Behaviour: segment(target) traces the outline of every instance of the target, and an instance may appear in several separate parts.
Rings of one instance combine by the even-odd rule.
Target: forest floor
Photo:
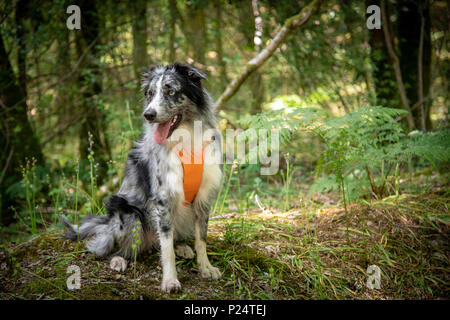
[[[442,182],[425,191],[394,196],[380,200],[362,201],[348,205],[348,215],[342,205],[313,205],[282,211],[271,208],[256,207],[243,214],[230,209],[222,214],[211,217],[208,238],[208,252],[211,262],[222,270],[222,278],[216,282],[202,279],[197,271],[195,260],[177,259],[178,274],[183,289],[178,293],[166,294],[159,289],[161,276],[158,252],[149,252],[139,257],[136,264],[131,262],[127,270],[121,273],[110,270],[108,260],[96,258],[85,250],[84,243],[73,243],[60,237],[61,230],[54,229],[19,244],[5,244],[0,247],[0,299],[443,299],[450,298],[450,245],[449,186]],[[80,268],[81,289],[68,291],[66,284],[68,278],[67,267],[75,264]],[[372,264],[380,269],[380,289],[367,287],[368,274],[367,270]]]

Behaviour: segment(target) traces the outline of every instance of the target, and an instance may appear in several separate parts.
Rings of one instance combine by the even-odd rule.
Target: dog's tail
[[[71,224],[65,217],[61,217],[63,222],[67,229],[63,236],[73,241],[80,241],[92,236],[93,238],[86,243],[87,249],[91,252],[102,257],[112,254],[119,255],[125,258],[131,258],[132,254],[132,246],[134,239],[133,228],[137,227],[135,222],[140,221],[142,228],[135,232],[140,232],[141,238],[146,225],[146,221],[143,213],[138,207],[131,205],[125,198],[115,195],[110,198],[107,208],[108,215],[104,216],[94,215],[89,215],[82,220],[78,225]]]

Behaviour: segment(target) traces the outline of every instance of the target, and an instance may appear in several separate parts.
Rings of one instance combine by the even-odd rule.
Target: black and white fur
[[[142,77],[142,89],[145,95],[144,117],[147,119],[143,136],[130,151],[127,161],[124,180],[118,193],[111,197],[107,206],[108,216],[88,216],[77,225],[72,225],[66,220],[67,231],[64,236],[73,240],[91,238],[86,245],[89,251],[101,257],[111,257],[111,268],[118,271],[126,270],[127,262],[133,255],[132,243],[136,241],[132,232],[139,220],[141,224],[139,252],[155,247],[160,249],[163,275],[161,289],[167,292],[175,291],[181,288],[177,275],[175,260],[175,254],[187,258],[194,258],[194,251],[186,244],[186,240],[194,239],[198,267],[202,278],[219,279],[221,275],[220,270],[210,264],[206,251],[206,241],[209,213],[212,203],[217,196],[222,174],[220,165],[205,154],[202,180],[199,191],[191,204],[184,206],[183,175],[183,168],[179,157],[170,148],[175,144],[168,139],[161,145],[155,142],[154,133],[159,123],[163,123],[172,119],[173,124],[169,136],[177,129],[182,128],[192,132],[194,120],[201,120],[204,129],[215,129],[215,119],[212,101],[206,90],[202,87],[201,80],[207,77],[195,68],[188,65],[176,63],[172,65],[151,67]],[[220,143],[220,136],[216,135],[216,142]]]

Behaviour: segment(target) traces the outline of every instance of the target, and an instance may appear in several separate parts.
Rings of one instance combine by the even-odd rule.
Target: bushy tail
[[[109,201],[107,209],[109,211],[107,216],[90,215],[86,217],[77,225],[73,225],[63,216],[62,221],[68,230],[62,235],[73,241],[81,240],[93,236],[93,238],[86,243],[87,250],[99,256],[103,257],[113,253],[130,259],[132,254],[133,233],[132,229],[136,226],[136,221],[140,221],[145,229],[145,217],[140,209],[128,203],[126,199],[114,194]],[[141,238],[143,232],[141,230]]]
[[[82,220],[79,225],[75,225],[70,223],[64,216],[61,217],[63,224],[69,229],[62,235],[65,237],[73,241],[84,240],[84,239],[96,234],[103,225],[107,225],[109,221],[109,216],[89,215]]]

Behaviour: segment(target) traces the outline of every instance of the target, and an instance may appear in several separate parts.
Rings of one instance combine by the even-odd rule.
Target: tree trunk
[[[388,53],[392,62],[393,67],[397,85],[400,96],[402,107],[408,112],[405,114],[409,131],[414,130],[415,126],[413,117],[412,116],[411,107],[408,100],[406,92],[403,78],[401,72],[401,68],[400,61],[394,49],[394,36],[391,30],[390,16],[389,15],[386,8],[386,4],[385,0],[381,0],[381,4],[382,28]]]
[[[253,52],[259,53],[262,45],[254,43],[256,26],[255,20],[259,15],[260,19],[258,8],[254,8],[253,4],[255,0],[251,1],[243,1],[239,3],[240,9],[239,7],[240,29],[246,42],[245,47],[249,48]],[[248,81],[251,93],[252,93],[252,104],[250,112],[252,114],[260,113],[262,110],[262,104],[264,100],[264,87],[262,79],[262,74],[260,70],[255,70],[255,72],[250,76]],[[262,33],[260,39],[262,42]],[[255,6],[257,7],[257,2]]]
[[[143,73],[147,68],[150,64],[147,49],[147,1],[145,0],[138,0],[131,2],[133,18],[132,24],[133,44],[133,65],[136,79],[140,79]]]
[[[99,37],[101,18],[95,3],[91,1],[87,0],[80,3],[80,7],[82,14],[82,25],[81,32],[77,33],[76,45],[79,57],[86,53],[80,65],[79,70],[84,70],[79,74],[78,81],[78,85],[82,94],[82,99],[80,111],[84,116],[79,129],[79,146],[80,158],[83,163],[88,164],[88,157],[90,152],[94,153],[95,162],[98,163],[97,178],[97,182],[101,184],[106,175],[107,167],[107,162],[110,158],[110,150],[108,142],[105,136],[106,122],[103,106],[98,103],[97,96],[102,90],[100,70],[99,69],[99,58],[100,53],[98,47],[100,43]],[[92,134],[92,139],[88,136]]]
[[[67,75],[67,70],[72,70],[70,47],[70,39],[69,34],[70,30],[66,29],[67,30],[61,30],[61,40],[58,44],[58,78],[61,79],[59,85],[56,89],[57,90],[56,101],[57,108],[62,111],[59,116],[58,120],[59,124],[65,124],[73,121],[73,110],[76,110],[78,99],[75,98],[74,89],[74,82],[76,79],[71,75]],[[40,121],[44,124],[46,120],[44,115]],[[55,130],[57,133],[60,129],[58,126],[58,130]],[[43,144],[45,145],[46,141],[44,139]],[[64,137],[60,138],[64,140]]]
[[[27,0],[20,0],[16,3],[15,16],[16,27],[17,51],[17,56],[18,78],[18,84],[22,94],[25,98],[27,96],[27,92],[26,88],[27,78],[26,57],[27,53],[25,25],[25,21],[27,18],[28,9],[29,9]]]
[[[200,1],[191,1],[186,4],[186,13],[184,21],[184,30],[186,38],[186,53],[188,57],[192,59],[197,63],[205,66],[205,50],[207,41],[204,8],[204,4]]]
[[[0,219],[4,225],[12,221],[13,216],[13,212],[9,207],[16,205],[15,199],[8,194],[7,189],[13,184],[18,182],[22,179],[21,166],[25,164],[26,158],[30,159],[34,158],[37,165],[44,165],[44,159],[39,141],[34,133],[27,115],[26,91],[18,85],[19,82],[15,75],[3,42],[2,34],[0,32],[0,104],[2,116],[1,115],[0,127],[2,135],[1,143],[0,172],[0,194],[1,210]],[[22,75],[26,80],[26,73]],[[21,83],[23,87],[27,83]]]
[[[409,0],[398,0],[397,5],[398,20],[397,24],[398,30],[399,56],[402,76],[404,80],[406,94],[409,102],[412,107],[412,115],[414,120],[415,128],[419,129],[428,130],[431,123],[429,115],[431,74],[431,49],[430,26],[429,1]],[[421,119],[423,111],[425,119]],[[419,52],[422,57],[419,62]],[[423,101],[419,101],[423,94]],[[422,42],[420,41],[422,31]],[[423,29],[422,26],[422,16],[423,18]]]
[[[223,25],[223,20],[222,15],[223,5],[221,0],[214,2],[215,24],[215,44],[217,55],[217,64],[219,68],[220,86],[221,91],[225,89],[227,83],[229,82],[227,74],[227,68],[226,63],[223,58],[224,58],[222,36],[222,31],[221,29]]]
[[[176,23],[177,13],[176,0],[169,0],[170,21],[169,22],[170,27],[169,34],[169,63],[174,63],[176,60]]]
[[[376,104],[386,107],[400,107],[400,103],[397,91],[395,76],[394,72],[387,49],[383,29],[373,29],[368,31],[369,35],[369,44],[371,48],[371,53],[370,57],[373,68],[372,75],[374,83],[375,89]],[[366,7],[373,5],[381,6],[380,0],[366,0]]]

